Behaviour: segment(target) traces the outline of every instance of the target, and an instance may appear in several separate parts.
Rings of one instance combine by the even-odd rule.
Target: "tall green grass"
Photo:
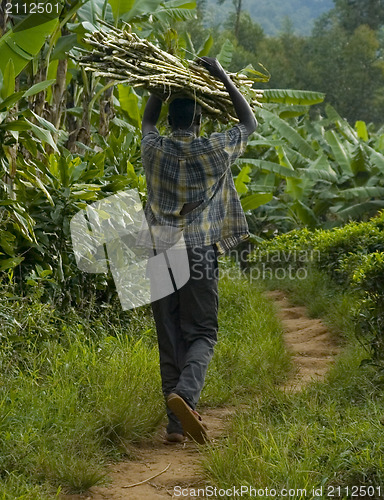
[[[165,409],[161,391],[155,330],[148,307],[123,314],[117,305],[101,307],[95,303],[80,311],[67,310],[64,314],[47,304],[40,303],[37,297],[19,298],[2,288],[6,306],[2,311],[8,320],[2,327],[0,390],[0,498],[17,500],[54,498],[59,490],[67,492],[81,492],[107,479],[105,462],[132,454],[130,445],[152,435],[165,415]],[[235,272],[231,272],[231,278],[222,278],[220,286],[219,340],[209,371],[202,399],[202,405],[234,404],[239,401],[249,402],[252,397],[282,380],[289,367],[289,359],[282,346],[280,325],[276,319],[272,305],[264,298],[259,290]]]
[[[239,412],[232,422],[228,438],[220,445],[206,449],[204,465],[209,481],[221,488],[244,485],[256,486],[260,488],[275,488],[278,492],[284,489],[306,489],[306,496],[298,494],[290,498],[329,498],[332,492],[334,498],[353,498],[351,492],[355,491],[354,498],[382,498],[384,494],[384,437],[383,426],[384,404],[383,381],[377,377],[373,367],[363,362],[366,357],[364,349],[354,340],[352,319],[353,295],[348,298],[348,293],[342,293],[335,287],[329,288],[328,278],[318,272],[310,274],[305,281],[280,283],[280,287],[289,289],[297,301],[310,305],[313,314],[324,316],[337,334],[344,336],[345,344],[343,353],[338,357],[325,382],[312,383],[308,388],[297,394],[285,393],[268,385],[260,398],[253,398],[250,410]],[[313,492],[323,487],[320,497]],[[370,486],[370,496],[362,494]]]
[[[331,373],[327,382],[314,384],[301,393],[291,395],[275,390],[267,390],[261,398],[255,399],[251,409],[241,413],[233,420],[228,439],[221,446],[210,448],[206,453],[205,468],[210,481],[223,488],[239,485],[256,485],[260,488],[291,489],[307,489],[307,499],[318,498],[310,492],[315,488],[325,487],[322,498],[327,498],[326,491],[331,492],[333,487],[340,487],[345,494],[336,498],[351,498],[347,491],[352,492],[352,486],[375,487],[374,494],[370,498],[382,498],[384,479],[384,441],[382,419],[384,412],[384,399],[382,388],[372,384],[370,368],[360,368],[361,352],[356,348],[343,356]]]
[[[252,397],[264,391],[266,387],[273,386],[284,380],[290,368],[290,357],[285,351],[282,340],[282,327],[276,316],[272,303],[264,296],[260,287],[251,284],[241,273],[232,268],[230,272],[223,272],[219,287],[219,338],[216,348],[214,357],[209,368],[206,384],[202,394],[202,403],[213,405],[219,405],[225,403],[233,404],[239,401],[249,402]]]
[[[102,481],[105,475],[105,460],[128,453],[127,444],[147,437],[153,433],[163,416],[163,406],[158,369],[157,350],[142,342],[120,334],[114,337],[108,336],[98,342],[76,339],[66,348],[55,342],[48,343],[45,348],[35,352],[31,349],[28,368],[8,377],[3,377],[0,392],[0,469],[4,489],[6,484],[14,484],[17,475],[19,487],[23,482],[49,485],[48,491],[59,488],[72,492],[81,492]]]

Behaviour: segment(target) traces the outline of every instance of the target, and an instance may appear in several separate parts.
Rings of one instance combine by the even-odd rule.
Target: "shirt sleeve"
[[[149,132],[142,137],[141,144],[141,153],[143,165],[145,167],[147,162],[149,162],[154,153],[158,146],[159,141],[161,137],[158,131],[153,131]]]
[[[141,143],[143,147],[144,144],[144,146],[153,141],[157,141],[155,140],[159,137],[159,133],[156,128],[156,130],[153,130],[144,135],[143,135]]]
[[[215,144],[219,147],[228,155],[229,163],[232,164],[245,150],[248,138],[248,133],[246,128],[243,124],[239,124],[224,132],[220,133],[213,133],[210,138],[211,142]]]

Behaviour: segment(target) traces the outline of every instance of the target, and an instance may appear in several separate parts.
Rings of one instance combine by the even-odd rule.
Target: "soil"
[[[282,323],[284,330],[284,339],[287,349],[292,353],[293,357],[294,370],[286,383],[282,386],[282,390],[294,392],[302,390],[302,388],[313,380],[322,380],[325,376],[336,355],[340,352],[340,346],[338,340],[329,332],[327,328],[320,319],[315,319],[308,316],[306,308],[302,306],[293,306],[289,301],[286,295],[280,291],[271,291],[266,294],[275,301],[277,313]]]
[[[136,459],[110,465],[108,472],[109,485],[93,487],[84,495],[62,495],[60,500],[155,500],[175,498],[174,487],[195,488],[204,486],[204,479],[198,445],[189,441],[183,444],[168,446],[163,444],[164,429],[161,429],[158,435],[133,450]],[[308,317],[305,307],[291,305],[285,294],[280,291],[267,292],[269,297],[275,301],[277,313],[283,325],[286,346],[293,356],[294,369],[291,375],[281,389],[285,391],[295,392],[301,390],[311,381],[323,379],[339,348],[337,342],[320,320]],[[209,434],[213,441],[225,438],[226,429],[231,416],[239,409],[234,407],[206,409],[202,414],[203,418],[209,429]],[[177,495],[182,498],[191,498],[188,496]]]

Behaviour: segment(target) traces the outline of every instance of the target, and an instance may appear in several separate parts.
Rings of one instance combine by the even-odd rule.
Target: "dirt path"
[[[339,353],[340,349],[334,337],[329,332],[320,319],[315,319],[308,316],[306,308],[302,306],[293,306],[289,301],[286,295],[280,291],[267,292],[267,296],[274,300],[276,305],[278,315],[282,323],[284,330],[284,339],[288,350],[292,352],[295,369],[286,384],[282,385],[283,390],[296,392],[300,390],[306,385],[313,380],[319,380],[323,379],[335,357]]]
[[[164,446],[162,436],[164,429],[158,436],[136,449],[136,460],[111,465],[109,472],[110,486],[94,487],[85,495],[63,495],[62,500],[156,500],[174,498],[174,486],[194,488],[204,485],[204,478],[197,446],[190,442],[182,445]],[[292,352],[295,369],[288,381],[282,386],[282,390],[294,392],[300,390],[311,381],[323,378],[339,349],[335,341],[320,320],[309,318],[304,307],[292,306],[283,292],[276,291],[266,293],[274,301],[285,332],[284,337],[287,348]],[[212,408],[202,413],[210,431],[210,436],[214,439],[223,438],[228,421],[237,408]],[[138,485],[142,481],[146,482]]]
[[[204,478],[198,448],[192,441],[184,444],[169,446],[164,445],[162,437],[165,429],[161,429],[160,433],[148,443],[142,443],[139,448],[135,451],[137,459],[134,461],[122,462],[110,466],[108,475],[111,479],[111,486],[91,488],[87,494],[81,495],[63,495],[62,500],[152,500],[169,499],[173,497],[175,486],[186,488],[202,486],[204,482]],[[226,425],[231,415],[235,412],[235,408],[215,408],[203,412],[205,422],[209,428],[210,436],[213,440],[224,437]],[[142,481],[146,483],[126,488]],[[162,474],[152,479],[148,479],[160,473]],[[183,495],[181,498],[190,498]]]

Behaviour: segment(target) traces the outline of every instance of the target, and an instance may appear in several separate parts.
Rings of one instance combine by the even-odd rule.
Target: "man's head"
[[[183,98],[176,98],[170,103],[169,108],[168,120],[173,131],[180,129],[183,130],[189,130],[194,131],[198,136],[201,122],[201,106],[193,99],[181,97]]]

